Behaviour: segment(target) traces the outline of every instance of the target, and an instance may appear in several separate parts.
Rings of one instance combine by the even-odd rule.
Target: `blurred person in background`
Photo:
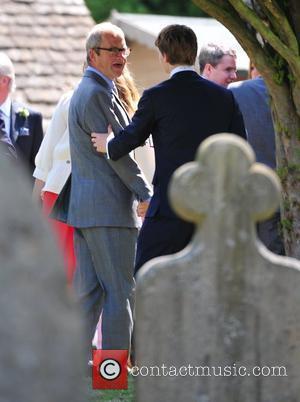
[[[276,160],[275,135],[270,106],[270,97],[265,83],[263,78],[252,62],[250,62],[249,75],[250,79],[233,83],[228,87],[232,92],[241,110],[244,120],[247,133],[248,141],[253,148],[255,153],[257,162],[263,163],[272,169],[276,169]],[[270,218],[257,224],[257,232],[260,239],[269,250],[277,254],[281,255],[285,254],[284,246],[280,229],[280,211],[278,211]]]
[[[43,138],[42,119],[42,115],[29,108],[22,103],[16,102],[13,98],[13,93],[16,87],[15,78],[15,70],[13,64],[8,56],[4,53],[0,51],[0,140],[5,143],[10,153],[23,163],[27,175],[31,178],[35,165],[35,158]]]
[[[199,67],[201,76],[213,82],[226,88],[231,83],[237,79],[236,55],[236,51],[232,48],[228,46],[224,45],[220,45],[213,43],[208,43],[200,48],[199,59]]]

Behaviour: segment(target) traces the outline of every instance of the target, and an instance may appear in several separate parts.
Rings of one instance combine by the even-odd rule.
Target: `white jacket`
[[[69,92],[61,97],[55,109],[44,138],[35,160],[36,167],[33,174],[34,177],[45,182],[45,186],[43,187],[43,191],[47,191],[59,194],[71,172],[71,163],[69,142],[68,113],[72,92]]]

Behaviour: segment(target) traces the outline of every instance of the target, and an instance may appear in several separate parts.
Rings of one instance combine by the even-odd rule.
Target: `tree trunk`
[[[282,184],[282,192],[283,200],[281,208],[282,212],[281,226],[283,231],[286,254],[294,257],[300,259],[300,212],[299,208],[300,204],[300,181],[299,144],[300,122],[296,112],[296,108],[292,101],[288,102],[281,102],[273,97],[273,115],[276,134],[276,146],[277,172]]]

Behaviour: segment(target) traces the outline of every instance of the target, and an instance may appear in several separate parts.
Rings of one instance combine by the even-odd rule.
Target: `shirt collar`
[[[113,91],[115,89],[115,85],[114,81],[113,81],[107,77],[98,70],[90,66],[89,65],[86,69],[86,71],[91,71],[97,74],[102,78],[104,79],[107,84],[108,84],[110,89]]]
[[[175,74],[179,72],[186,71],[195,71],[195,70],[194,66],[182,65],[180,66],[178,66],[171,70],[170,74],[170,78]]]
[[[4,116],[9,117],[10,117],[11,109],[11,104],[12,102],[10,96],[8,96],[5,101],[0,107],[0,109],[2,112]]]

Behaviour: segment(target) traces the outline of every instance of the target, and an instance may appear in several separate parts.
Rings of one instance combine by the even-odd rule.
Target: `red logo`
[[[128,376],[127,370],[128,350],[93,350],[93,354],[92,383],[93,389],[128,389],[127,375]]]

